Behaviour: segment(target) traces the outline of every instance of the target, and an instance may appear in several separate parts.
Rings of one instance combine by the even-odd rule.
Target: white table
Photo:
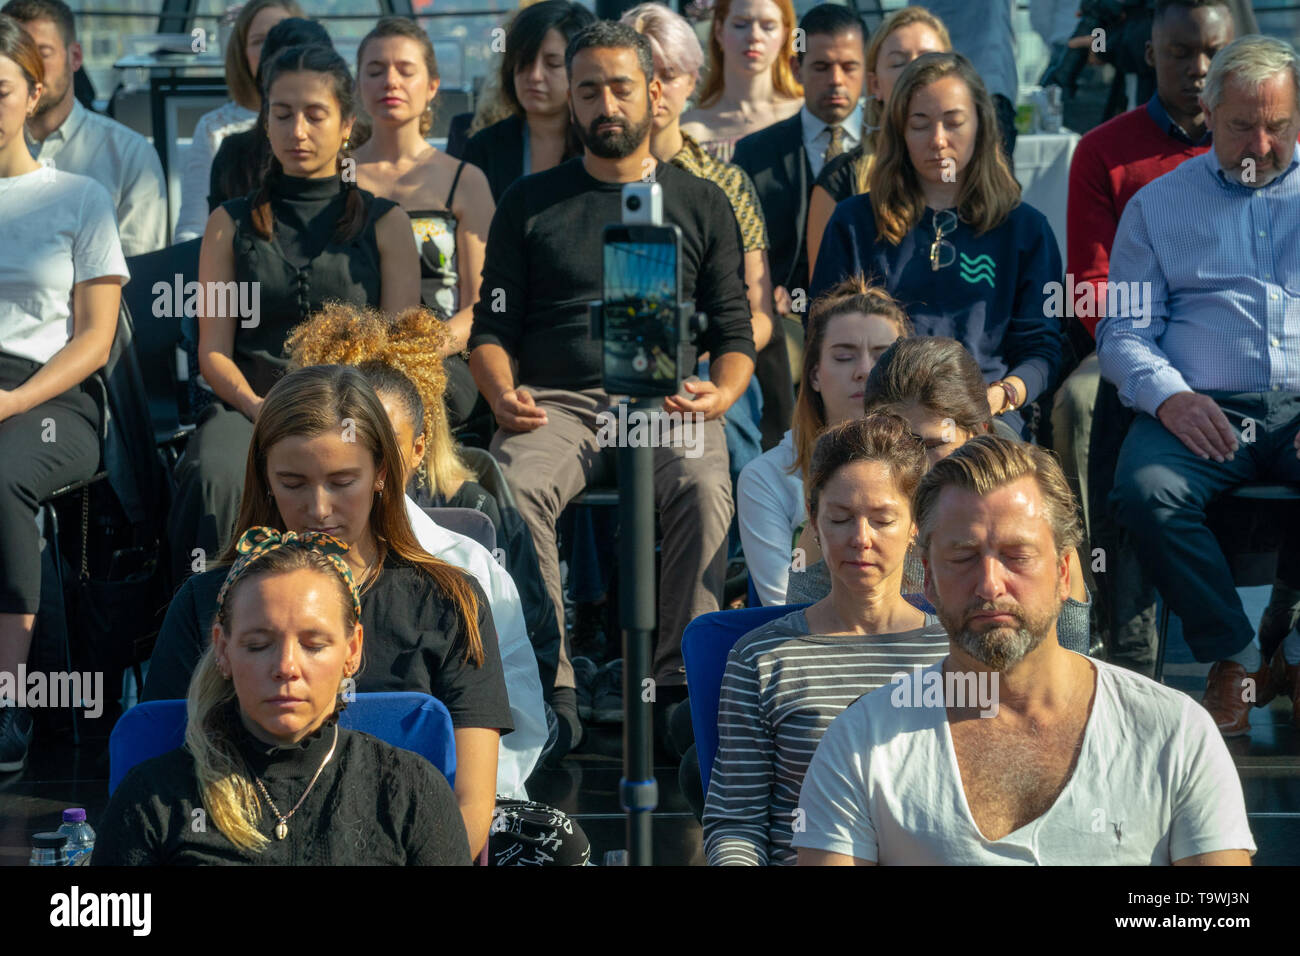
[[[1046,215],[1056,237],[1064,264],[1066,258],[1066,227],[1069,165],[1080,135],[1072,131],[1064,130],[1059,133],[1020,134],[1017,138],[1015,152],[1015,174],[1022,187],[1022,200]]]

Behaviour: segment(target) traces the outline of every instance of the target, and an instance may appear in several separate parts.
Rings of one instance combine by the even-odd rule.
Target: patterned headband
[[[324,556],[343,579],[351,597],[353,613],[359,621],[361,614],[360,599],[351,571],[344,557],[349,552],[349,546],[333,536],[322,532],[280,532],[267,526],[254,526],[243,532],[236,546],[239,556],[229,571],[217,597],[217,614],[220,615],[226,596],[236,581],[243,576],[266,554],[284,548],[313,551]]]

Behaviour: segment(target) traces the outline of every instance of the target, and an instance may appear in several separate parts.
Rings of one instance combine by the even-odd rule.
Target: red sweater
[[[1139,189],[1188,159],[1209,151],[1209,146],[1189,146],[1160,130],[1144,104],[1112,119],[1088,132],[1078,143],[1070,167],[1067,220],[1067,272],[1073,274],[1076,287],[1086,282],[1101,283],[1107,278],[1110,252],[1124,206]],[[1098,316],[1079,316],[1079,320],[1094,336]],[[1104,302],[1104,290],[1098,286],[1099,300]]]

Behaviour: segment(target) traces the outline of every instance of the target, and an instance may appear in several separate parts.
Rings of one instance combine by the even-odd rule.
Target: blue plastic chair
[[[717,724],[721,685],[729,652],[741,637],[768,622],[809,605],[797,604],[727,610],[700,615],[688,624],[682,636],[682,652],[685,665],[695,743],[701,772],[703,791],[707,795],[712,766],[718,747],[719,736]]]
[[[423,756],[442,772],[454,788],[457,755],[451,718],[446,706],[429,695],[413,692],[358,693],[340,716],[340,727],[367,733],[391,745]],[[184,699],[143,702],[127,710],[118,721],[111,734],[109,743],[110,761],[109,794],[113,793],[133,766],[182,746],[186,727],[186,707]]]

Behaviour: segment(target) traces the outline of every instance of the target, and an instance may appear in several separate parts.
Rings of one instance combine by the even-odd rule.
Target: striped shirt
[[[1179,391],[1300,392],[1300,175],[1300,145],[1286,170],[1267,185],[1252,188],[1225,178],[1214,150],[1189,160],[1140,189],[1124,208],[1110,257],[1108,284],[1141,295],[1141,306],[1102,318],[1097,327],[1097,348],[1102,376],[1117,385],[1122,403],[1153,416],[1164,401]]]
[[[790,845],[802,781],[820,740],[832,721],[857,698],[891,682],[892,675],[943,660],[949,649],[949,638],[935,616],[927,615],[921,628],[897,634],[837,636],[810,634],[805,612],[801,609],[764,625],[741,638],[730,652],[723,680],[718,715],[719,747],[713,768],[703,819],[705,851],[710,865],[742,865],[793,864],[797,855]]]

